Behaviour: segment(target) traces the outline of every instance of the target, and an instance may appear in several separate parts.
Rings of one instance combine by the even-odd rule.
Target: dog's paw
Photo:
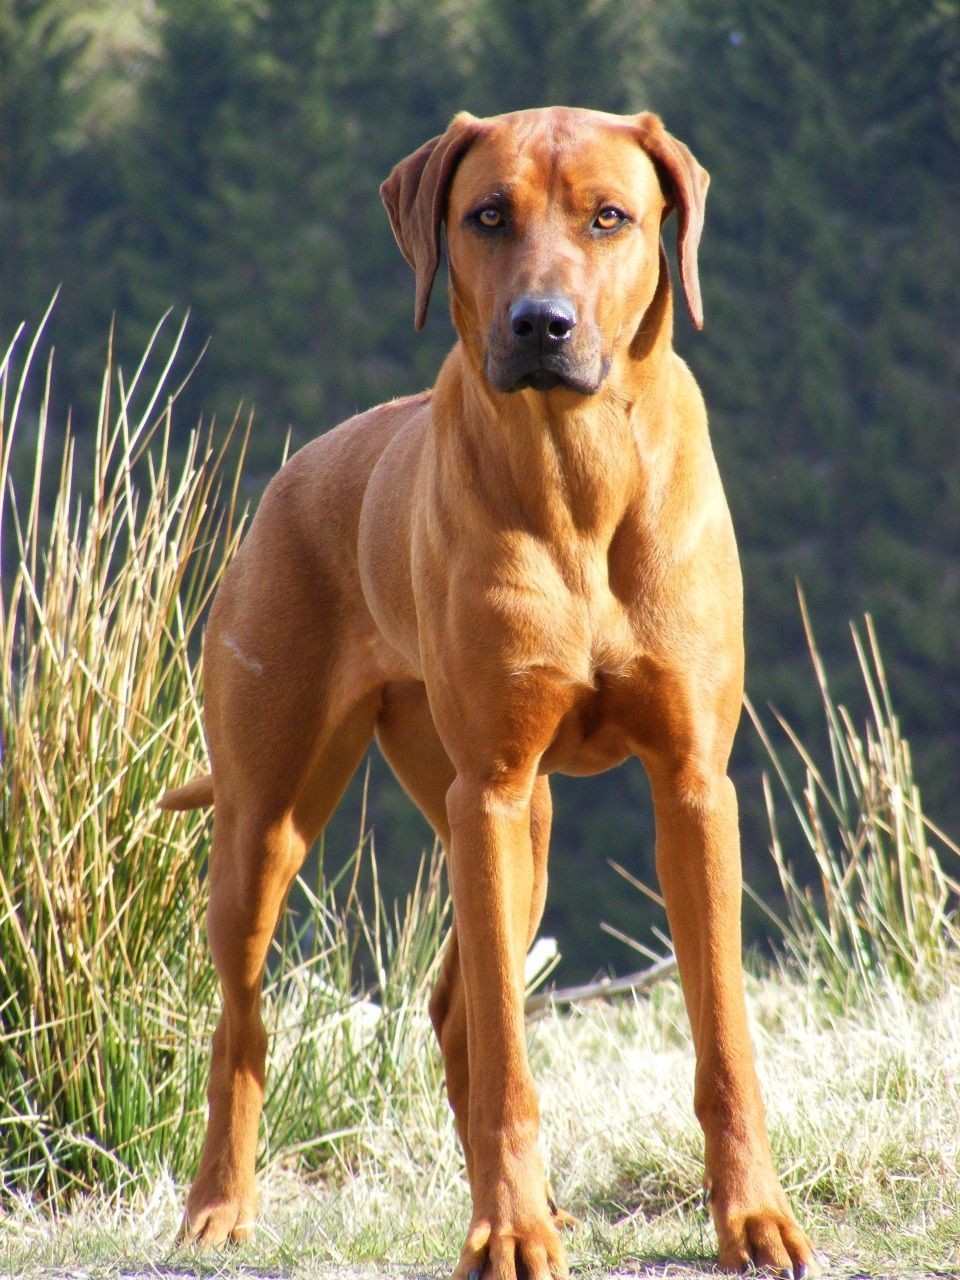
[[[495,1226],[488,1220],[474,1220],[453,1275],[454,1280],[567,1280],[569,1273],[565,1250],[551,1217],[526,1224],[499,1223]]]
[[[177,1245],[192,1245],[202,1248],[215,1248],[230,1243],[239,1243],[252,1238],[256,1225],[257,1207],[256,1197],[195,1197],[192,1192],[177,1235]]]
[[[811,1242],[788,1210],[771,1207],[740,1215],[731,1215],[723,1222],[715,1215],[719,1245],[719,1265],[725,1270],[737,1272],[759,1272],[792,1280],[812,1280],[821,1273]]]
[[[794,1280],[811,1280],[822,1273],[811,1242],[796,1220],[771,1162],[766,1154],[751,1159],[747,1152],[732,1150],[724,1164],[715,1163],[712,1170],[708,1164],[704,1187],[705,1201],[709,1206],[718,1238],[720,1267],[734,1272],[755,1271]]]

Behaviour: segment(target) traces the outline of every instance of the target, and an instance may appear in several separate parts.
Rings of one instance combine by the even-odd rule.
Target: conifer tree
[[[75,107],[68,79],[82,51],[82,41],[70,31],[63,6],[54,0],[9,0],[0,7],[0,336],[2,347],[22,319],[38,319],[60,280],[54,265],[65,232],[68,210],[68,189],[63,161],[69,149]]]
[[[466,86],[475,114],[485,114],[554,104],[585,107],[616,112],[634,112],[650,107],[664,62],[663,50],[657,38],[659,23],[677,0],[655,5],[651,0],[625,5],[619,0],[591,0],[566,9],[561,20],[550,6],[518,5],[507,0],[490,0],[473,8],[473,54]]]
[[[819,0],[795,8],[772,0],[691,0],[664,35],[680,53],[667,95],[670,119],[714,175],[704,245],[707,327],[690,350],[711,410],[714,438],[734,510],[746,569],[749,672],[754,694],[812,712],[812,687],[791,584],[796,576],[806,591],[820,640],[834,669],[850,672],[846,622],[868,608],[877,619],[897,703],[915,740],[930,809],[960,821],[956,788],[941,783],[940,754],[955,733],[960,695],[960,509],[956,500],[960,477],[960,379],[955,317],[960,221],[948,174],[960,174],[956,84],[960,33],[957,6],[855,0],[841,7]]]

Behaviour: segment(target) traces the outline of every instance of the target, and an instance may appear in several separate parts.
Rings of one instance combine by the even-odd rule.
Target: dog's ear
[[[380,189],[399,248],[416,275],[415,328],[420,331],[425,323],[432,286],[439,263],[441,225],[445,214],[447,197],[457,164],[482,129],[482,122],[465,111],[455,116],[445,133],[432,139],[396,165]]]
[[[703,313],[698,270],[698,247],[704,223],[705,202],[710,175],[698,163],[688,148],[666,131],[659,117],[649,112],[636,116],[634,121],[641,144],[656,165],[669,201],[668,211],[677,208],[679,223],[677,249],[680,277],[691,319],[698,330],[703,328]]]

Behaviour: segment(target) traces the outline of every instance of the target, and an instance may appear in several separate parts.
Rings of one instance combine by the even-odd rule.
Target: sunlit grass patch
[[[960,983],[954,974],[936,1001],[916,1002],[894,988],[878,992],[869,1009],[830,1012],[795,978],[773,975],[750,979],[749,1003],[775,1158],[799,1216],[829,1260],[831,1274],[902,1275],[955,1268],[960,1227],[960,1135],[956,1097],[960,1049],[953,1030],[960,1015]],[[533,1029],[533,1060],[542,1100],[544,1147],[558,1199],[581,1221],[566,1239],[576,1271],[590,1276],[677,1264],[687,1276],[709,1269],[715,1248],[712,1226],[700,1205],[701,1141],[691,1109],[692,1049],[682,1041],[684,1018],[679,987],[670,981],[658,1011],[645,999],[542,1016]],[[224,1274],[330,1275],[334,1267],[415,1268],[418,1274],[445,1274],[458,1250],[470,1207],[453,1125],[439,1086],[437,1053],[426,1040],[422,1068],[397,1076],[377,1104],[356,1109],[356,1143],[349,1159],[330,1161],[320,1177],[305,1178],[298,1161],[272,1156],[263,1175],[262,1218],[254,1243],[216,1256]],[[28,1267],[100,1265],[115,1272],[164,1264],[195,1274],[211,1274],[211,1260],[171,1250],[180,1205],[172,1180],[160,1176],[119,1198],[87,1200],[56,1222],[23,1200],[0,1219],[0,1255]]]

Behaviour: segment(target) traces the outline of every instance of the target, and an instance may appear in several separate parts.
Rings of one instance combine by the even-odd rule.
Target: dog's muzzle
[[[606,373],[599,355],[599,335],[593,339],[578,326],[578,318],[574,302],[561,295],[523,295],[509,308],[506,325],[498,326],[487,347],[485,362],[487,378],[495,391],[514,392],[529,388],[540,392],[563,386],[584,394],[591,394],[598,389]]]

